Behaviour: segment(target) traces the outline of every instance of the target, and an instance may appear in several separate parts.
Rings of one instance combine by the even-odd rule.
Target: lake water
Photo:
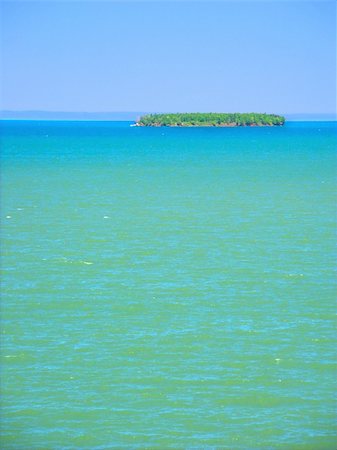
[[[1,190],[2,243],[1,376],[1,450],[71,449],[332,449],[336,449],[336,306],[334,262],[336,147],[336,123],[290,123],[281,128],[135,128],[127,122],[7,122],[1,122],[2,171]]]

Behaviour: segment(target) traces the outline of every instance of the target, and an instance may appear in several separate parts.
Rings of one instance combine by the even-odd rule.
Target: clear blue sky
[[[283,113],[334,113],[336,108],[336,5],[334,1],[224,2],[137,2],[84,1],[80,2],[55,1],[51,2],[8,1],[2,3],[2,48],[3,70],[1,85],[3,92],[1,109],[14,110],[79,111],[252,111]]]

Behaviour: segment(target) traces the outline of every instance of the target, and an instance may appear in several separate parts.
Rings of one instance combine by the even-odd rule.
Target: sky
[[[1,56],[2,63],[1,94],[1,109],[19,111],[28,110],[97,112],[116,111],[171,112],[195,111],[240,112],[253,111],[288,114],[297,113],[336,113],[336,3],[332,1],[198,1],[143,2],[139,1],[43,1],[33,2],[23,1],[1,1]]]

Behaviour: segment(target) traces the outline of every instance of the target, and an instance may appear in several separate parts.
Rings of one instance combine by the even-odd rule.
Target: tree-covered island
[[[258,113],[173,113],[166,114],[150,114],[142,116],[136,123],[136,126],[145,126],[160,127],[164,126],[175,127],[225,127],[248,126],[280,126],[284,124],[285,118],[282,116],[272,114]]]

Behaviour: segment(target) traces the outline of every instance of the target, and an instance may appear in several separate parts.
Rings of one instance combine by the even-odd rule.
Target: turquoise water
[[[336,123],[290,123],[282,128],[189,129],[135,128],[124,122],[2,122],[2,193],[1,204],[2,230],[1,391],[1,449],[298,449],[336,449],[336,343],[334,258],[336,147]]]

